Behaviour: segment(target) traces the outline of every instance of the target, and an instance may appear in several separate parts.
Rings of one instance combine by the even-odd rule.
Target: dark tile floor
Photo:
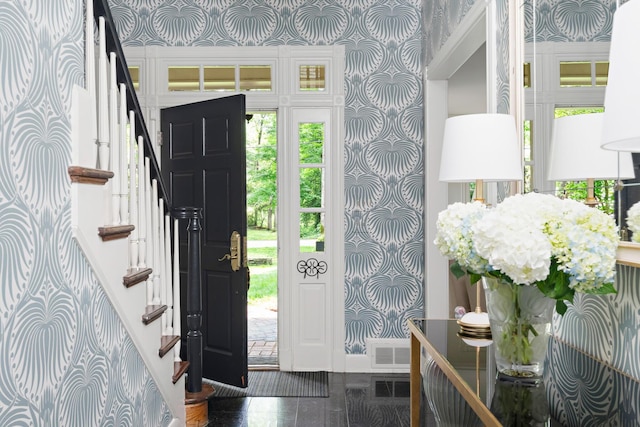
[[[410,422],[409,405],[409,374],[381,374],[329,373],[329,398],[298,398],[258,397],[234,398],[212,398],[209,402],[209,427],[234,427],[238,426],[257,427],[267,426],[302,427],[328,426],[333,427],[408,427]]]

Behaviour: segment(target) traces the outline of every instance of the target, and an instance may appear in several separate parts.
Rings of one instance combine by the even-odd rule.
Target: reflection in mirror
[[[616,2],[612,0],[591,1],[587,4],[582,2],[559,2],[551,0],[525,0],[523,4],[524,26],[524,57],[523,72],[525,152],[525,190],[557,194],[558,189],[563,190],[560,195],[580,200],[587,194],[585,182],[558,184],[546,179],[554,119],[560,115],[600,111],[603,107],[609,67],[609,51],[614,14],[616,10]],[[615,181],[595,181],[600,209],[613,213],[621,227],[626,227],[626,211],[636,201],[640,200],[640,187],[627,184],[639,182],[638,166],[640,154],[633,154],[637,178],[623,181],[625,185],[621,192],[614,190]],[[580,156],[576,153],[575,160]]]

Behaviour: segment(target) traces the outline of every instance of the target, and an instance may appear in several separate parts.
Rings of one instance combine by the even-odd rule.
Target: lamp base
[[[488,313],[479,311],[474,311],[467,313],[458,320],[458,324],[467,328],[489,329],[490,325],[489,320]]]

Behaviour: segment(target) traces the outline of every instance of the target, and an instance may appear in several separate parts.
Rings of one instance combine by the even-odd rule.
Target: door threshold
[[[248,368],[249,371],[279,371],[279,365],[275,365],[269,364],[271,365],[249,365]]]

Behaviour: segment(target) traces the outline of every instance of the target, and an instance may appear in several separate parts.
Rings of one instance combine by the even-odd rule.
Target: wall
[[[167,426],[172,417],[141,359],[83,256],[72,239],[70,225],[71,214],[70,181],[67,172],[71,159],[70,99],[73,85],[84,82],[83,26],[83,2],[79,0],[61,2],[46,0],[22,2],[0,0],[0,402],[0,425],[67,425],[72,426],[120,425]]]
[[[405,319],[423,315],[423,270],[424,248],[423,213],[423,95],[422,26],[420,0],[400,0],[392,3],[382,0],[339,0],[332,2],[301,0],[186,2],[160,2],[152,0],[112,0],[112,11],[124,46],[252,46],[275,45],[344,45],[346,50],[344,171],[345,191],[345,257],[346,275],[344,284],[346,333],[345,350],[348,355],[366,353],[366,337],[398,338],[408,336]]]

